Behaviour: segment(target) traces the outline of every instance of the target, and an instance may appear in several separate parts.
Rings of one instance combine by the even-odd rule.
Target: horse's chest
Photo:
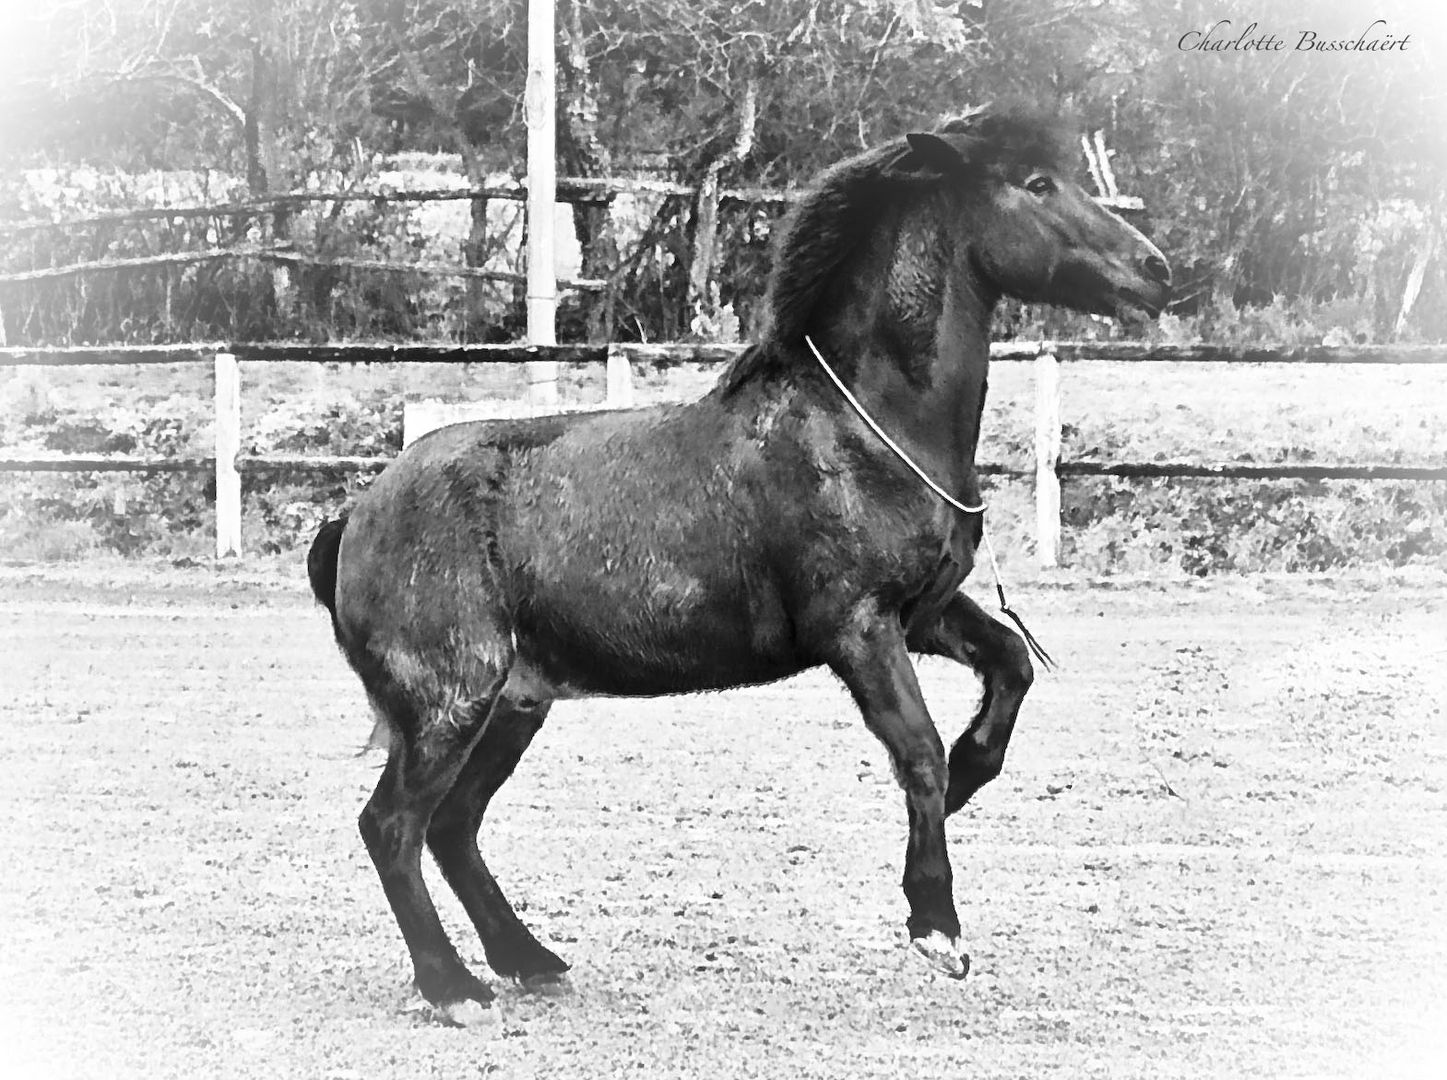
[[[956,527],[936,543],[924,542],[900,582],[900,610],[902,623],[909,629],[934,622],[966,578],[973,564],[974,543],[964,528]]]

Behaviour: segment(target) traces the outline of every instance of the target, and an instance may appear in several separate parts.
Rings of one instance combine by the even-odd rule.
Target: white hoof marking
[[[465,999],[460,1001],[440,1005],[436,1007],[439,1015],[445,1022],[457,1027],[474,1028],[490,1025],[496,1021],[496,1011],[473,999]]]
[[[953,978],[963,978],[968,970],[968,958],[961,950],[958,938],[950,938],[936,930],[923,937],[913,938],[911,942],[913,947],[932,967]]]

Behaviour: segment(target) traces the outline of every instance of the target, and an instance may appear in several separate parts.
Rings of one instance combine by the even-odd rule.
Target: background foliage
[[[738,185],[797,185],[842,156],[980,101],[1017,96],[1055,106],[1105,135],[1123,191],[1145,198],[1146,228],[1172,257],[1182,285],[1174,312],[1199,319],[1204,335],[1238,308],[1274,304],[1299,313],[1317,330],[1373,340],[1447,335],[1447,278],[1443,266],[1447,19],[1410,0],[1386,0],[1367,9],[1346,0],[967,0],[558,0],[559,152],[564,176],[641,175]],[[448,152],[469,180],[523,171],[524,0],[90,0],[42,0],[4,40],[7,86],[0,96],[0,218],[73,217],[82,204],[132,206],[152,198],[133,178],[188,170],[213,191],[244,198],[297,190],[373,190],[390,157],[406,152]],[[466,292],[437,279],[322,268],[281,277],[250,261],[158,271],[151,269],[0,287],[0,308],[10,343],[194,338],[515,337],[520,324],[511,289]],[[609,279],[603,295],[565,307],[563,338],[714,337],[747,333],[761,287],[773,210],[730,204],[722,214],[721,258],[706,288],[688,278],[699,249],[698,208],[687,197],[574,211],[584,276]],[[0,236],[0,270],[247,242],[282,243],[313,255],[414,256],[480,265],[485,222],[452,247],[422,232],[407,208],[323,204],[316,209]],[[1326,38],[1357,37],[1375,17],[1411,42],[1397,53],[1300,53],[1290,47],[1304,28]],[[1181,35],[1228,20],[1222,39],[1256,23],[1288,44],[1283,53],[1181,51]],[[132,178],[131,186],[65,199],[79,167]],[[49,195],[36,195],[35,168],[50,168]]]

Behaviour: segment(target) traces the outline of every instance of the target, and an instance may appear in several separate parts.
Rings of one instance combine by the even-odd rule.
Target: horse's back
[[[635,410],[612,413],[569,413],[530,418],[470,421],[437,428],[410,445],[364,494],[353,514],[353,535],[362,530],[396,529],[415,536],[439,530],[444,533],[464,522],[472,525],[485,518],[488,505],[495,502],[511,475],[542,450],[583,428],[635,423],[651,410]]]
[[[351,510],[335,558],[334,601],[343,624],[380,620],[413,626],[428,621],[428,611],[455,623],[480,602],[507,604],[508,571],[533,558],[531,539],[540,530],[561,528],[538,510],[555,502],[555,493],[578,511],[610,481],[604,476],[610,454],[628,454],[616,444],[631,431],[647,432],[656,420],[656,409],[623,412],[562,414],[535,418],[473,421],[438,428],[413,443],[376,479]]]
[[[476,421],[441,427],[411,444],[363,493],[349,514],[335,557],[334,603],[339,632],[361,641],[378,635],[427,637],[443,632],[469,609],[477,616],[479,607],[496,608],[498,578],[492,561],[502,490],[510,464],[560,437],[571,425],[569,416],[524,420]]]
[[[496,627],[575,694],[655,694],[760,681],[796,671],[798,661],[761,533],[748,477],[757,465],[758,449],[729,414],[704,401],[685,406],[448,426],[415,442],[360,500],[348,524],[339,558],[338,607],[340,618],[371,638],[422,640],[436,646],[461,628]]]
[[[544,652],[543,661],[580,693],[649,695],[719,687],[776,678],[797,670],[798,662],[776,582],[757,491],[760,452],[739,418],[709,399],[580,428],[544,448],[510,476],[510,511],[504,519],[503,549],[511,570],[520,638]]]

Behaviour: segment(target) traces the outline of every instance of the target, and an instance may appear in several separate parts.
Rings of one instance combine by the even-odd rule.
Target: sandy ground
[[[701,697],[561,704],[495,807],[485,834],[491,864],[528,923],[574,965],[571,994],[538,998],[501,985],[495,1024],[479,1031],[444,1028],[417,1007],[405,951],[354,827],[379,761],[355,755],[369,728],[363,699],[295,571],[114,565],[97,571],[0,569],[1,851],[0,1075],[22,1077],[806,1077],[1434,1077],[1447,1075],[1447,593],[1443,579],[1234,579],[1172,584],[1036,583],[1011,598],[1067,669],[1036,683],[1003,775],[950,825],[957,894],[975,969],[962,984],[931,974],[906,948],[900,892],[905,809],[885,760],[835,683],[818,673],[757,690]],[[921,678],[947,740],[966,722],[978,689],[967,671],[929,661]],[[485,973],[476,937],[434,873],[433,890],[464,956]]]

